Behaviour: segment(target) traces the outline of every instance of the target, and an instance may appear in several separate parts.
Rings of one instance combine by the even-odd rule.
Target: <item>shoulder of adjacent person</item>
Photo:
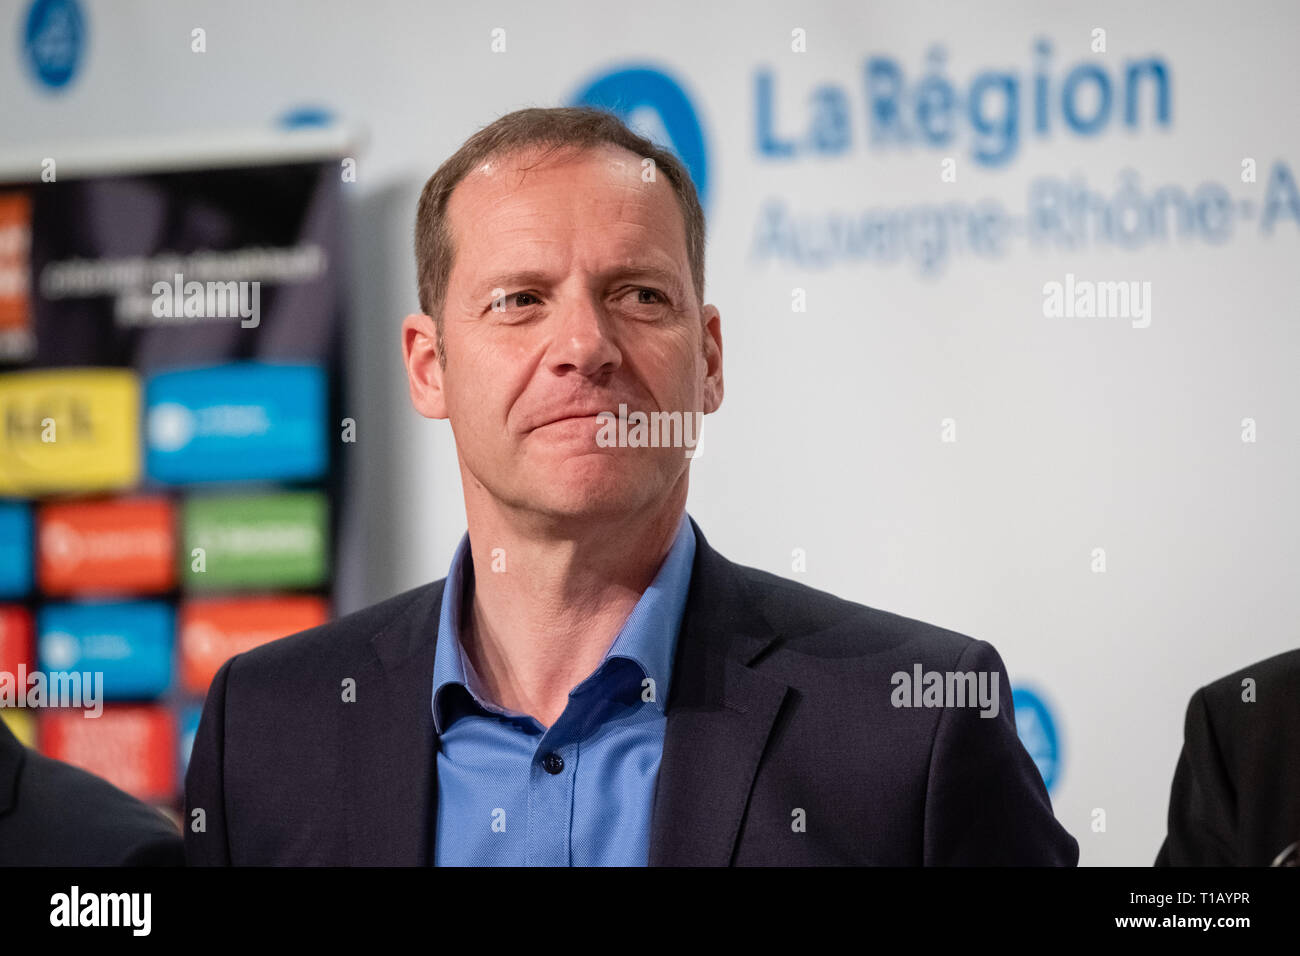
[[[32,832],[40,832],[45,851],[61,858],[38,861],[38,865],[132,865],[138,863],[176,865],[183,863],[181,836],[175,825],[159,811],[99,777],[72,765],[45,756],[28,748],[21,773],[16,813]]]
[[[1300,694],[1300,648],[1260,660],[1205,685],[1194,694],[1188,709],[1195,708],[1199,696],[1217,734],[1229,738],[1266,732],[1275,740],[1286,737],[1288,728],[1291,734],[1300,734],[1300,712],[1294,705]]]

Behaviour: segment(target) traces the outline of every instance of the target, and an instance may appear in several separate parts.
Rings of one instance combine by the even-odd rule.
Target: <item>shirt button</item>
[[[552,775],[560,773],[564,767],[564,762],[559,754],[553,752],[546,755],[542,761],[543,768]]]

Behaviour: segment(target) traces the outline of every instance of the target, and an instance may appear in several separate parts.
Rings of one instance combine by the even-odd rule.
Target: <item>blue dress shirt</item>
[[[454,556],[443,593],[434,664],[432,707],[440,744],[436,762],[438,796],[434,861],[436,866],[646,866],[648,859],[652,805],[666,727],[665,709],[678,634],[689,588],[696,542],[687,514],[683,515],[673,542],[654,580],[639,599],[596,670],[571,691],[565,709],[553,725],[545,729],[533,717],[504,709],[488,699],[459,639],[466,566],[473,570],[468,535],[463,536]]]

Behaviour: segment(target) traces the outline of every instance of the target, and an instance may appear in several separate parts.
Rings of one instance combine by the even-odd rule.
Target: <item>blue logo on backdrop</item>
[[[30,509],[26,503],[17,501],[9,502],[0,501],[0,598],[22,597],[31,589],[33,573],[32,568],[32,517]]]
[[[572,105],[600,107],[615,113],[627,126],[656,144],[674,152],[687,168],[703,206],[707,203],[709,182],[706,149],[701,125],[690,99],[676,81],[657,69],[637,66],[602,74],[584,86],[571,100]]]
[[[166,692],[171,684],[173,650],[174,610],[162,601],[123,601],[125,602],[45,605],[38,613],[38,658],[40,670],[50,673],[79,671],[102,672],[103,699],[116,700],[157,697]]]
[[[145,387],[146,419],[146,465],[149,478],[172,485],[215,481],[314,480],[324,473],[328,462],[327,438],[323,424],[328,400],[326,374],[320,366],[248,362],[160,373],[149,379]]]
[[[1171,70],[1163,58],[1155,55],[1123,60],[1080,60],[1067,72],[1055,64],[1052,44],[1045,38],[1037,40],[1029,68],[991,68],[975,74],[965,84],[947,75],[947,53],[941,46],[930,49],[924,73],[914,77],[891,55],[868,56],[862,68],[860,89],[827,81],[808,92],[803,109],[777,116],[777,71],[763,67],[755,73],[755,123],[758,155],[775,161],[808,157],[835,158],[852,152],[863,133],[866,147],[875,150],[923,148],[954,154],[964,144],[975,164],[997,168],[1016,158],[1026,138],[1047,139],[1059,131],[1090,138],[1120,127],[1130,133],[1143,128],[1168,128],[1172,122]],[[867,120],[865,130],[857,129],[863,106]]]
[[[29,9],[26,21],[23,44],[25,53],[36,79],[50,89],[61,89],[73,78],[81,61],[85,32],[81,13],[77,0],[35,0]]]
[[[1020,740],[1039,769],[1047,789],[1050,793],[1058,779],[1061,761],[1059,739],[1056,724],[1044,699],[1035,692],[1021,688],[1013,690],[1013,704],[1017,729]]]
[[[294,108],[283,114],[278,120],[278,125],[283,129],[327,128],[334,124],[335,118],[332,112],[327,108],[307,105]]]

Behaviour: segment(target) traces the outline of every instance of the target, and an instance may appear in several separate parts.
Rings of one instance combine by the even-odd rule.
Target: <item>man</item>
[[[222,667],[209,692],[187,777],[187,858],[198,864],[622,865],[705,864],[1076,864],[1078,843],[1055,821],[1042,780],[1016,735],[1006,669],[990,644],[846,601],[724,559],[685,512],[692,442],[684,424],[719,408],[723,393],[720,314],[704,301],[704,217],[681,162],[600,110],[531,108],[507,115],[474,135],[425,185],[416,219],[421,312],[404,320],[401,340],[413,406],[425,417],[449,420],[455,437],[469,526],[445,578],[308,632],[236,656]],[[895,676],[915,670],[965,674],[993,688],[986,708],[899,706]],[[651,445],[623,437],[648,415],[677,416],[684,428]]]
[[[1198,689],[1190,699],[1185,718],[1185,741],[1174,776],[1168,814],[1168,834],[1156,858],[1156,866],[1300,866],[1300,720],[1300,649],[1260,661]]]
[[[184,862],[183,841],[173,825],[163,814],[103,780],[81,769],[40,754],[24,746],[0,718],[0,866],[181,866]]]

